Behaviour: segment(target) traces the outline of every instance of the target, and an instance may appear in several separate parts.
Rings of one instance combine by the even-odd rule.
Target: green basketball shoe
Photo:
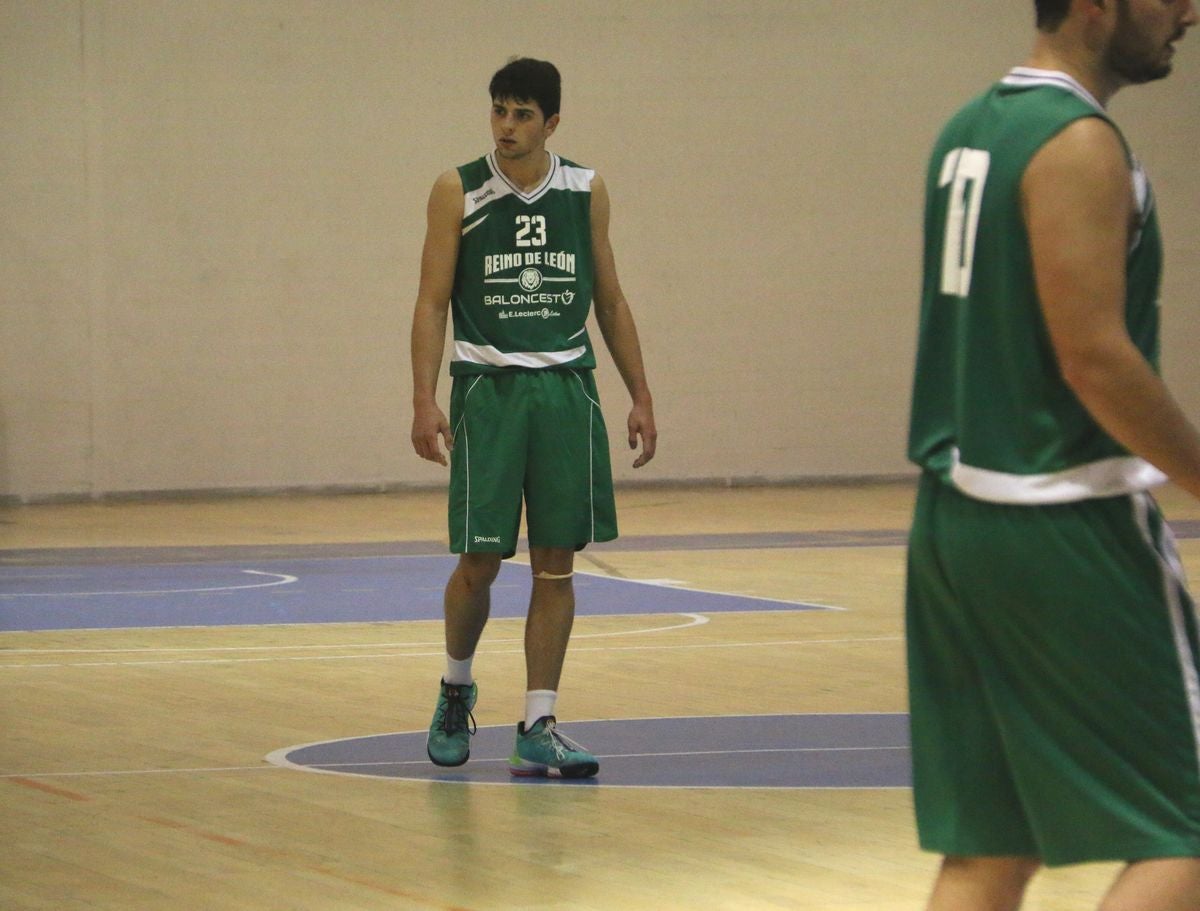
[[[596,776],[599,766],[597,758],[580,745],[558,732],[554,715],[540,718],[527,732],[523,721],[518,723],[514,750],[510,760],[509,770],[512,775],[572,778],[584,778]]]
[[[427,738],[427,754],[435,765],[451,767],[462,765],[469,757],[470,738],[476,731],[475,721],[471,712],[477,700],[477,684],[459,685],[448,684],[443,680],[440,685],[440,691],[436,709]]]

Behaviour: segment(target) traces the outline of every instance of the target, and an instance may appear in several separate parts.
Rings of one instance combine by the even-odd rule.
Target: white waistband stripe
[[[584,346],[553,352],[503,352],[493,346],[479,345],[455,340],[453,360],[489,366],[504,367],[543,368],[565,365],[584,355],[588,349]]]
[[[1058,472],[1025,475],[1004,473],[963,464],[956,449],[949,479],[957,489],[968,496],[989,502],[1036,505],[1074,502],[1087,499],[1136,493],[1163,483],[1168,479],[1161,471],[1138,457],[1128,456],[1103,459]]]

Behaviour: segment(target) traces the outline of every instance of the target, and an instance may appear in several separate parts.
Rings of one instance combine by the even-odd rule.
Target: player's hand
[[[628,442],[631,450],[637,449],[640,437],[642,450],[633,463],[633,468],[640,468],[655,456],[657,435],[652,407],[648,405],[635,405],[630,412],[627,424],[628,428]]]
[[[421,458],[446,466],[447,458],[439,443],[439,437],[444,441],[447,452],[452,450],[454,443],[448,420],[440,408],[435,404],[415,407],[411,439],[415,451]]]

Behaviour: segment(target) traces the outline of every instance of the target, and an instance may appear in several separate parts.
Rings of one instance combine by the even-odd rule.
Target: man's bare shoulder
[[[433,188],[434,192],[446,192],[453,191],[461,194],[463,187],[461,176],[456,168],[451,168],[438,176],[434,183]]]
[[[1125,211],[1132,202],[1131,166],[1124,143],[1113,125],[1100,117],[1085,117],[1070,123],[1038,150],[1027,166],[1021,182],[1023,202],[1028,217],[1031,206],[1038,206],[1054,225],[1070,210],[1089,220],[1124,217]]]
[[[451,169],[441,174],[435,181],[431,191],[428,204],[430,218],[439,217],[447,219],[457,218],[461,219],[464,209],[462,181],[457,169]]]
[[[439,188],[453,188],[459,192],[462,192],[462,177],[458,172],[458,168],[450,168],[450,170],[444,170],[438,175],[438,179],[433,181],[433,187],[435,191]]]
[[[1070,123],[1046,143],[1035,156],[1031,164],[1045,167],[1069,169],[1081,176],[1110,176],[1115,172],[1128,172],[1128,161],[1124,145],[1115,127],[1102,117],[1083,117]]]
[[[606,212],[610,205],[610,200],[607,185],[599,173],[593,171],[590,183],[590,189],[593,208],[599,206]]]

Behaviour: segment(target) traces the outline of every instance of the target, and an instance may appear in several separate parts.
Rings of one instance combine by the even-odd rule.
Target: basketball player
[[[1031,57],[952,118],[934,147],[927,181],[924,286],[910,434],[910,457],[923,468],[910,541],[907,616],[916,817],[922,846],[945,856],[928,906],[935,911],[1006,911],[1019,907],[1029,879],[1040,866],[1111,860],[1127,863],[1099,907],[1107,911],[1196,911],[1200,906],[1200,701],[1196,617],[1169,531],[1147,489],[1167,478],[1200,498],[1200,437],[1158,376],[1158,299],[1162,247],[1151,186],[1104,107],[1118,88],[1166,77],[1177,43],[1198,19],[1192,0],[1036,0],[1037,32]]]
[[[573,556],[589,542],[615,539],[617,530],[607,439],[592,373],[596,360],[585,322],[593,305],[600,330],[633,401],[627,424],[630,449],[642,447],[633,467],[645,465],[655,454],[656,429],[636,326],[619,283],[608,234],[609,200],[603,180],[593,172],[545,150],[560,120],[560,75],[552,63],[519,57],[497,71],[489,83],[494,151],[439,177],[430,195],[420,283],[412,330],[414,389],[413,445],[420,457],[446,465],[442,441],[450,453],[449,523],[452,552],[461,555],[444,593],[447,664],[426,746],[434,764],[454,767],[467,761],[477,693],[471,662],[489,613],[489,591],[503,560],[515,552],[524,500],[533,586],[525,629],[527,688],[524,718],[518,725],[510,767],[512,774],[583,778],[598,773],[597,757],[556,730],[555,706],[561,670],[574,616]],[[449,422],[435,400],[449,308],[453,314],[452,385]]]

